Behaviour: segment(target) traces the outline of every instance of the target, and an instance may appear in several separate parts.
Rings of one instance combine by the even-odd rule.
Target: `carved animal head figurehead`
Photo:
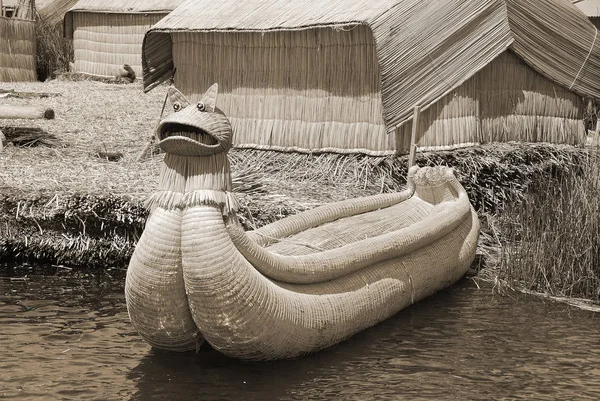
[[[232,141],[232,129],[228,118],[215,106],[218,89],[218,85],[214,83],[203,96],[200,101],[195,104],[190,103],[180,91],[172,87],[168,88],[168,98],[173,108],[174,112],[161,121],[157,128],[156,134],[159,139],[159,144],[165,152],[185,156],[207,156],[229,151]]]

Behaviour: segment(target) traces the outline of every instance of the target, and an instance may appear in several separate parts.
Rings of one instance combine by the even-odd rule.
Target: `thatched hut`
[[[64,33],[66,37],[73,40],[75,71],[96,76],[113,77],[124,64],[129,64],[138,76],[141,76],[141,48],[143,37],[147,30],[170,12],[179,4],[182,0],[141,0],[124,2],[115,0],[81,0],[69,9],[64,18]]]
[[[589,19],[593,23],[596,28],[600,28],[600,0],[573,0],[573,3],[577,5],[577,6]]]
[[[339,0],[326,2],[259,0],[247,1],[223,0],[217,3],[201,0],[187,0],[150,29],[144,39],[142,59],[145,91],[175,75],[175,84],[188,98],[197,99],[214,81],[220,84],[217,106],[229,116],[235,131],[234,141],[238,147],[279,150],[353,152],[377,155],[408,152],[410,145],[411,122],[416,105],[421,109],[416,143],[424,149],[442,149],[496,141],[539,141],[574,144],[583,142],[586,133],[582,117],[582,97],[600,98],[600,40],[596,41],[596,29],[570,0],[388,0],[373,2],[362,0]]]
[[[36,49],[34,11],[33,3],[28,1],[12,2],[4,2],[0,0],[0,82],[33,81],[36,79],[36,72],[35,63]]]

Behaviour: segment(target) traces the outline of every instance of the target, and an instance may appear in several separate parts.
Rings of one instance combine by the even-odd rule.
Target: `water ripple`
[[[595,314],[525,296],[499,297],[489,289],[479,289],[466,280],[327,350],[295,360],[251,363],[229,359],[206,347],[198,353],[173,354],[154,351],[140,339],[129,322],[123,295],[123,278],[71,277],[29,275],[26,280],[0,280],[0,398],[10,400],[73,400],[88,399],[117,400],[380,400],[503,400],[600,400],[600,321]]]

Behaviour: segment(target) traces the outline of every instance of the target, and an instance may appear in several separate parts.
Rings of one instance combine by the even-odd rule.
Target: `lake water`
[[[77,274],[60,267],[40,269],[0,266],[0,400],[11,400],[362,400],[600,400],[600,315],[525,295],[500,296],[489,287],[478,288],[472,280],[464,279],[460,283],[406,309],[386,321],[326,350],[299,359],[260,363],[242,362],[225,357],[210,349],[204,349],[197,353],[177,354],[156,352],[141,340],[129,322],[123,293],[124,275],[120,270],[98,276]]]

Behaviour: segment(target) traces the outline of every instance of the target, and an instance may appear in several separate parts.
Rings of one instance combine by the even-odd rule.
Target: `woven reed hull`
[[[229,356],[242,359],[259,360],[290,358],[324,349],[388,318],[407,306],[455,282],[463,276],[473,259],[475,248],[471,242],[478,235],[478,226],[474,223],[476,216],[472,216],[448,236],[408,255],[379,263],[334,281],[309,285],[289,285],[273,282],[263,276],[229,244],[226,231],[222,226],[209,238],[196,238],[193,244],[198,251],[189,259],[190,267],[185,274],[192,314],[202,334],[214,348]],[[218,224],[219,214],[214,210],[195,210],[190,217],[189,224]],[[203,263],[203,254],[215,245],[211,242],[219,243],[219,251],[228,252],[227,256],[216,262]]]
[[[180,231],[181,211],[157,208],[148,219],[145,229],[138,243],[130,261],[125,284],[125,293],[128,310],[135,328],[147,342],[159,348],[174,351],[187,351],[195,348],[203,341],[190,314],[183,282],[180,246]]]
[[[264,247],[250,233],[246,237],[238,226],[225,222],[221,208],[209,205],[190,206],[179,212],[155,209],[156,221],[148,225],[131,261],[126,286],[128,308],[132,321],[145,339],[157,348],[178,349],[182,335],[190,340],[186,345],[190,349],[196,337],[187,317],[184,325],[178,323],[173,346],[168,343],[169,332],[175,326],[162,330],[164,318],[160,314],[183,316],[189,313],[198,331],[214,348],[231,357],[254,360],[289,358],[316,351],[332,345],[393,315],[403,308],[459,280],[465,273],[474,257],[479,229],[479,222],[460,184],[454,178],[451,182],[418,184],[413,195],[386,208],[379,208],[382,203],[391,203],[389,194],[334,204],[283,220],[259,230],[255,234],[278,232],[286,238],[278,244]],[[328,240],[340,240],[340,236],[331,235],[322,242],[329,249],[309,253],[285,244],[303,241],[303,235],[316,238],[345,224],[353,231],[369,237],[365,240],[349,238],[345,246],[326,244]],[[376,220],[388,212],[394,221],[385,229],[380,227]],[[177,312],[169,298],[172,293],[178,306],[186,310]],[[244,245],[239,236],[249,239],[251,245]],[[300,227],[295,223],[301,219],[308,227]],[[339,206],[338,216],[330,213]],[[282,265],[291,260],[291,269]]]

